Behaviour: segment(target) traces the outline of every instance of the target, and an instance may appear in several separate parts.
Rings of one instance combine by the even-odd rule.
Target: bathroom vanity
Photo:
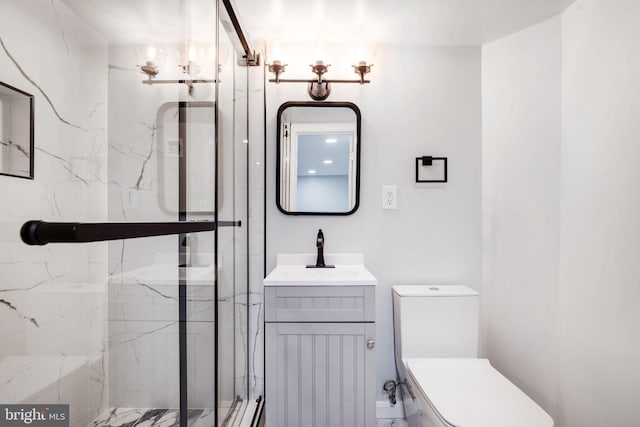
[[[266,427],[321,427],[338,426],[369,427],[375,425],[375,286],[378,280],[364,267],[363,256],[358,254],[339,255],[326,255],[327,264],[333,264],[336,268],[305,268],[315,261],[315,255],[278,255],[278,266],[265,278],[265,385]]]

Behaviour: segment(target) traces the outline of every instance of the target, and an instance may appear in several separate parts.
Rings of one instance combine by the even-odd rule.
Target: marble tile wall
[[[233,47],[226,35],[220,34],[222,51],[230,52],[222,64],[221,75],[221,98],[220,107],[223,112],[231,107],[233,120],[226,120],[226,126],[232,126],[233,135],[223,132],[222,143],[224,147],[228,145],[233,147],[233,185],[225,190],[233,195],[233,210],[229,211],[229,207],[221,206],[221,214],[233,216],[234,220],[242,220],[242,227],[227,231],[233,233],[232,240],[227,240],[227,245],[233,241],[234,262],[232,267],[234,272],[233,280],[227,276],[227,283],[234,286],[226,288],[233,293],[234,323],[227,323],[234,331],[234,357],[235,364],[234,395],[247,399],[248,379],[248,290],[249,261],[248,256],[248,182],[247,177],[248,143],[247,112],[248,100],[247,90],[248,76],[248,69],[239,65],[237,54],[233,55]],[[233,74],[232,93],[225,86],[226,76]]]
[[[12,1],[0,3],[0,80],[36,95],[36,179],[32,181],[0,176],[0,198],[14,202],[0,204],[0,402],[70,403],[74,408],[72,426],[83,426],[110,407],[174,408],[178,406],[177,286],[178,242],[175,236],[82,245],[58,245],[30,248],[18,241],[19,226],[28,219],[79,221],[175,221],[177,217],[177,165],[180,143],[176,127],[158,120],[162,105],[180,100],[211,102],[216,98],[211,86],[198,86],[192,98],[184,85],[144,85],[136,65],[140,62],[140,46],[109,46],[60,0],[36,0],[29,2]],[[236,283],[247,283],[246,229],[220,231],[219,244],[224,251],[219,268],[219,315],[230,321],[219,339],[235,351],[222,351],[218,361],[220,368],[231,367],[229,378],[220,384],[221,399],[232,400],[239,390],[247,389],[247,360],[262,366],[261,353],[256,352],[260,330],[251,329],[253,348],[247,351],[248,310],[253,311],[252,325],[259,326],[261,296]],[[214,298],[212,277],[213,233],[200,233],[189,241],[192,252],[189,295],[189,337],[191,406],[207,409],[214,401]],[[246,104],[247,86],[235,79],[232,53],[223,69],[220,99],[220,121],[224,141],[230,141],[219,163],[221,179],[220,219],[240,219],[247,225],[246,130],[235,125],[246,120]],[[177,62],[167,61],[165,69],[177,69]],[[193,219],[212,219],[210,214],[202,213]],[[247,308],[247,291],[251,300]]]
[[[222,38],[220,49],[227,57],[220,69],[221,80],[218,95],[218,128],[204,128],[195,121],[196,113],[187,113],[187,147],[179,138],[176,102],[183,101],[212,104],[216,99],[213,84],[195,85],[193,94],[189,94],[186,85],[142,85],[143,77],[135,67],[142,46],[111,46],[109,52],[109,220],[144,221],[178,221],[178,163],[180,150],[186,150],[189,163],[187,181],[191,220],[212,220],[214,193],[211,184],[217,166],[219,220],[242,220],[242,228],[221,228],[217,231],[218,247],[218,360],[214,356],[215,331],[214,292],[214,233],[199,233],[188,236],[189,274],[196,275],[189,281],[189,319],[194,321],[188,325],[189,359],[189,398],[191,408],[209,408],[216,401],[214,369],[217,362],[219,400],[230,405],[237,395],[244,398],[247,380],[246,227],[246,120],[246,89],[235,75],[235,60],[230,42]],[[111,407],[156,408],[178,408],[179,390],[177,312],[177,291],[178,239],[174,236],[110,243],[109,248],[109,274],[110,400]],[[178,70],[177,58],[168,55],[161,69],[170,71],[162,79],[185,78],[170,70]],[[216,165],[213,151],[202,151],[204,147],[214,147],[216,130],[219,134],[220,156]],[[208,269],[203,277],[194,277]]]
[[[109,401],[111,407],[148,408],[175,408],[179,407],[178,322],[178,257],[179,243],[177,235],[113,242],[109,244],[109,323],[110,380]],[[142,85],[144,77],[136,67],[143,46],[111,46],[109,50],[109,219],[113,221],[178,221],[178,161],[183,142],[179,140],[176,102],[182,101],[214,102],[215,94],[211,85],[196,86],[194,97],[188,95],[186,85]],[[209,409],[214,399],[214,352],[215,332],[213,251],[214,233],[198,233],[188,237],[190,267],[185,269],[188,285],[188,310],[189,314],[188,337],[190,406]],[[203,201],[201,212],[190,219],[213,219],[207,204],[214,199],[210,190],[209,199]],[[163,65],[164,70],[178,70],[177,58],[168,58]],[[200,129],[205,144],[213,139],[214,128]],[[189,179],[199,179],[206,186],[206,177],[189,175]]]
[[[248,112],[251,125],[249,131],[249,153],[248,170],[249,180],[248,184],[249,194],[249,292],[249,391],[251,400],[264,395],[264,341],[263,280],[265,276],[264,255],[264,248],[265,214],[264,207],[265,185],[265,169],[264,118],[264,98],[265,94],[264,79],[264,67],[251,67],[248,72],[249,108]],[[272,157],[266,161],[274,161]],[[266,52],[262,51],[263,58]]]
[[[0,176],[0,269],[0,402],[68,403],[73,406],[71,426],[84,426],[106,407],[106,296],[107,246],[103,244],[28,247],[20,241],[18,231],[23,222],[32,219],[55,221],[104,221],[107,213],[107,50],[105,42],[59,0],[34,0],[29,2],[5,1],[0,3],[0,80],[35,95],[35,180],[29,180]]]
[[[218,160],[219,175],[218,188],[219,219],[242,221],[242,227],[227,227],[218,229],[219,260],[218,303],[219,314],[218,361],[219,373],[218,382],[221,406],[226,407],[237,397],[246,399],[247,381],[247,223],[247,195],[246,163],[247,159],[246,128],[246,68],[240,67],[232,45],[226,33],[220,32],[220,73],[218,113],[220,156]]]
[[[175,237],[157,237],[109,242],[109,312],[108,317],[109,351],[109,407],[178,408],[177,373],[178,360],[177,295],[177,241]],[[139,50],[136,46],[110,46],[109,51],[109,200],[108,214],[110,221],[175,221],[175,212],[165,211],[163,201],[158,196],[158,188],[164,184],[158,178],[158,171],[164,147],[158,143],[158,130],[156,121],[159,107],[175,97],[175,87],[147,87],[140,84],[143,77],[136,68]],[[170,167],[165,174],[170,182],[177,178],[176,153]],[[173,186],[165,191],[167,199],[176,200],[177,187]],[[169,203],[171,209],[175,209],[175,203]]]

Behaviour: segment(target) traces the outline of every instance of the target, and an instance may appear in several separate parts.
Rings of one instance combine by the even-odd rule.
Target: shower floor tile
[[[405,420],[401,419],[378,419],[376,425],[376,427],[408,427],[408,425]]]
[[[103,413],[90,423],[88,427],[179,427],[179,411],[176,409],[151,409],[129,408],[111,408],[103,412]],[[202,419],[203,421],[211,415],[212,411],[208,409],[190,409],[188,412],[188,425],[194,427],[206,427],[204,422],[198,422]]]

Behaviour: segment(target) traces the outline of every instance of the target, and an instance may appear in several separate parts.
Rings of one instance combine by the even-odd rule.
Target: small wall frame
[[[447,157],[420,156],[416,158],[415,165],[415,177],[416,183],[444,183],[448,182],[448,162]],[[440,179],[420,179],[420,167],[429,167],[433,166],[433,162],[442,162],[444,167],[443,173],[443,177]]]
[[[0,81],[0,175],[29,179],[34,179],[34,97],[30,94]]]

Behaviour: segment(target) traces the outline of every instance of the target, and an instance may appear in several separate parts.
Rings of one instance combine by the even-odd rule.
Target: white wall
[[[358,105],[362,114],[362,165],[360,207],[354,215],[340,217],[318,216],[287,216],[277,210],[275,200],[276,111],[283,102],[294,100],[308,101],[305,84],[267,84],[267,272],[274,268],[277,253],[311,253],[315,251],[315,238],[318,228],[322,228],[325,236],[325,253],[364,253],[366,265],[379,280],[377,292],[377,362],[378,400],[387,398],[380,390],[385,379],[396,378],[393,354],[393,333],[391,309],[391,285],[401,283],[461,283],[479,289],[481,277],[481,145],[480,49],[476,47],[379,47],[369,85],[334,85],[330,101],[352,101]],[[415,184],[415,158],[423,155],[449,156],[449,182],[443,185]],[[398,209],[382,211],[382,185],[396,185],[398,189]]]
[[[640,12],[638,1],[603,2],[595,0],[576,1],[562,16],[489,45],[483,49],[484,139],[483,144],[485,237],[483,298],[484,352],[511,378],[549,411],[559,427],[636,426],[640,415],[640,372],[636,367],[640,354],[636,328],[640,321],[637,253],[640,240],[640,198],[637,188],[640,172],[635,160],[640,153],[640,96],[640,31],[634,21]]]
[[[339,212],[348,212],[352,208],[349,203],[349,177],[346,175],[329,175],[325,176],[298,176],[297,183],[297,205],[295,210],[299,211],[314,212],[320,211]]]
[[[537,402],[550,412],[555,412],[555,368],[560,225],[561,51],[561,19],[557,17],[486,46],[482,50],[483,134],[483,283],[481,297],[482,355],[489,358],[494,366],[514,381]]]
[[[601,1],[580,0],[563,15],[562,203],[559,299],[559,408],[558,419],[560,426],[637,426],[640,418],[640,368],[640,342],[637,328],[640,323],[640,264],[638,258],[640,243],[640,193],[638,189],[640,170],[637,160],[640,156],[640,30],[636,22],[640,12],[640,3],[636,0]]]

